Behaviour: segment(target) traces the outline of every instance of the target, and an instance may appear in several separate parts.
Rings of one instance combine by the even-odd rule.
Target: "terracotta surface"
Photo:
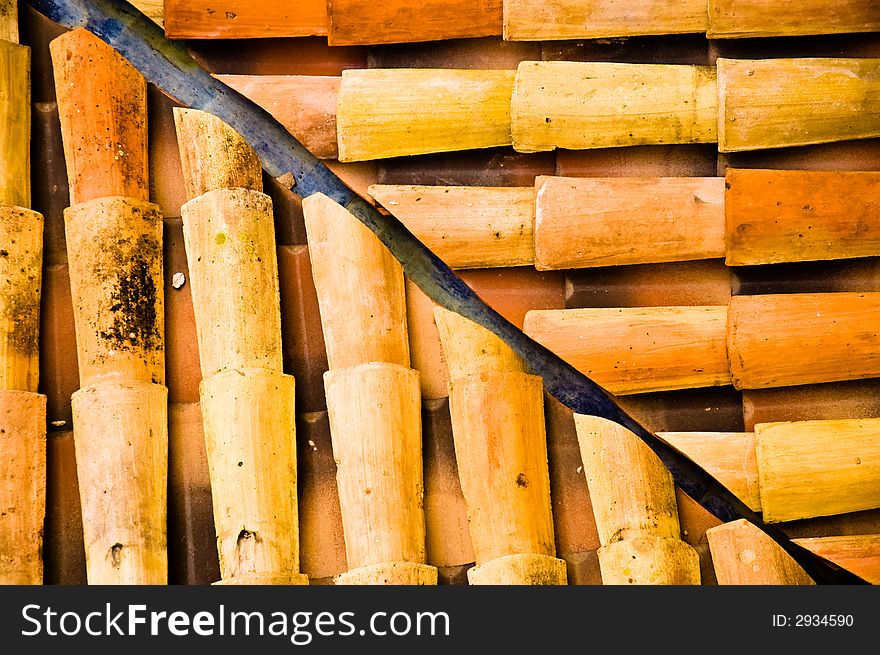
[[[190,40],[182,42],[213,74],[305,76],[290,108],[277,98],[276,111],[296,111],[291,123],[343,179],[366,197],[369,184],[532,186],[536,176],[608,177],[723,176],[728,167],[847,171],[880,171],[880,139],[719,156],[716,145],[649,146],[520,155],[509,148],[397,158],[362,164],[340,164],[335,161],[335,81],[345,69],[422,67],[512,69],[521,61],[558,60],[712,65],[717,57],[880,56],[880,34],[781,38],[714,41],[695,35],[547,42],[503,42],[498,36],[364,46],[329,46],[325,37]],[[33,142],[33,206],[45,215],[40,391],[47,394],[49,484],[44,556],[47,583],[84,583],[85,567],[71,423],[70,396],[79,386],[62,211],[70,203],[48,42],[65,31],[22,5],[22,42],[32,47]],[[149,87],[149,194],[166,216],[164,234],[166,369],[170,403],[170,456],[169,571],[171,583],[211,582],[219,577],[198,407],[199,366],[185,254],[178,216],[184,194],[170,100]],[[718,260],[540,273],[531,268],[460,271],[462,279],[518,326],[529,309],[724,304],[731,294],[880,291],[880,258],[854,260],[727,268]],[[327,364],[310,267],[300,199],[264,174],[263,185],[273,200],[281,293],[285,371],[296,376],[301,561],[313,584],[326,584],[346,566],[322,376]],[[880,416],[880,380],[866,380],[740,392],[729,386],[626,396],[614,400],[653,431],[739,431],[767,421]],[[449,425],[447,375],[429,301],[410,284],[408,316],[413,367],[421,373],[427,552],[442,584],[466,584],[473,558]],[[570,413],[549,397],[545,403],[554,523],[559,556],[566,559],[570,584],[599,584],[598,543]],[[880,533],[880,509],[781,524],[793,536]],[[704,531],[718,521],[685,495],[677,494],[683,538],[699,552],[703,585],[716,582]],[[247,21],[227,18],[224,10],[218,21],[236,29]],[[174,273],[183,274],[184,284],[175,290]]]
[[[410,347],[411,366],[419,371],[422,399],[440,399],[448,396],[449,372],[442,349],[434,314],[435,303],[423,293],[419,287],[407,279],[406,284],[407,308],[407,323]]]
[[[821,293],[844,292],[868,292],[880,290],[880,258],[871,257],[856,259],[790,263],[761,266],[736,267],[732,268],[734,295],[751,295],[779,293]]]
[[[169,403],[193,403],[199,401],[199,384],[201,377],[195,323],[181,219],[165,219],[163,239],[164,259],[163,263],[165,287],[165,365],[166,381],[169,392]]]
[[[756,423],[828,419],[839,419],[880,417],[880,379],[868,379],[768,389],[746,390],[742,392],[745,429],[751,431]]]
[[[82,29],[65,33],[51,42],[51,48],[56,87],[61,89],[58,100],[70,190],[71,203],[76,204],[111,196],[124,196],[141,200],[148,199],[146,82],[141,74],[126,60],[108,45],[86,30]]]
[[[281,302],[282,341],[285,371],[296,378],[296,406],[298,412],[313,412],[326,410],[323,376],[328,367],[317,297],[311,270],[308,246],[280,246],[277,251]]]
[[[585,475],[583,469],[577,436],[571,411],[554,398],[545,393],[545,412],[547,427],[548,455],[551,489],[551,499],[557,552],[558,556],[568,561],[570,570],[573,562],[581,561],[581,555],[586,552],[594,552],[600,545]]]
[[[520,61],[541,59],[541,44],[536,42],[514,42],[504,41],[499,37],[487,37],[485,38],[457,39],[436,42],[404,44],[389,44],[371,47],[368,52],[367,62],[370,68],[451,68],[506,69],[515,70]]]
[[[165,0],[165,30],[169,38],[216,38],[220,37],[237,38],[279,36],[306,36],[327,33],[327,12],[324,0],[300,0],[294,7],[284,0],[250,0],[246,2],[229,0]]]
[[[196,60],[212,73],[219,74],[286,75],[339,75],[341,71],[350,68],[364,68],[367,64],[367,49],[359,47],[329,47],[325,39],[313,37],[309,38],[287,39],[274,38],[243,40],[229,40],[217,39],[188,42],[190,49]]]
[[[638,177],[687,176],[702,177],[715,175],[717,147],[713,144],[682,144],[678,145],[653,145],[616,148],[605,148],[583,151],[559,150],[556,155],[556,174],[561,176],[578,177]]]
[[[40,382],[39,391],[47,396],[47,419],[50,429],[61,430],[70,430],[72,425],[71,396],[80,386],[72,301],[67,263],[44,266],[41,301],[42,305],[40,316]]]
[[[556,42],[552,41],[542,43],[542,60],[581,61],[605,61],[625,63],[656,63],[709,65],[709,44],[704,35],[694,34],[680,35],[644,36],[627,38],[589,39]]]
[[[711,388],[682,390],[640,394],[616,397],[614,401],[643,425],[653,432],[668,431],[743,431],[742,400],[742,393],[729,386]]]
[[[767,151],[759,151],[735,153],[722,153],[718,155],[718,175],[725,175],[727,168],[753,168],[825,171],[873,171],[880,170],[880,139],[867,139],[859,141],[849,141],[800,147],[784,148]]]
[[[875,33],[844,35],[814,35],[795,38],[786,38],[780,37],[753,39],[713,39],[709,41],[710,63],[714,63],[717,57],[734,58],[738,59],[800,57],[876,57],[880,51],[880,34]]]
[[[67,30],[37,12],[26,3],[20,3],[19,12],[20,42],[31,47],[31,103],[54,102],[56,98],[55,91],[55,86],[49,50],[49,42]]]
[[[69,191],[56,102],[33,103],[31,143],[31,169],[33,187],[40,190],[32,199],[33,209],[44,216],[43,248],[43,258],[44,266],[67,262],[66,240],[64,228],[63,211],[69,204]]]
[[[220,80],[265,109],[296,137],[314,155],[323,159],[335,159],[338,155],[336,128],[337,99],[341,77],[335,76],[292,75],[288,76],[252,75],[219,75]]]
[[[180,106],[151,85],[148,88],[148,116],[149,152],[148,156],[150,200],[159,206],[165,218],[180,217],[180,206],[187,201],[172,108]]]
[[[168,410],[169,431],[168,462],[168,552],[170,584],[210,584],[220,579],[220,574],[216,546],[210,480],[206,455],[200,404],[196,403],[183,404],[170,404]]]
[[[264,192],[272,198],[275,221],[275,231],[276,245],[280,246],[299,245],[306,245],[305,227],[302,211],[302,199],[264,172],[263,177]]]
[[[376,161],[342,163],[334,160],[325,162],[328,168],[332,171],[348,186],[359,195],[368,201],[374,204],[371,197],[368,192],[368,188],[379,181],[379,167]]]
[[[458,475],[449,410],[448,399],[425,401],[422,409],[424,478],[427,563],[444,568],[468,565],[474,561],[474,554],[469,531],[467,512]]]
[[[368,0],[330,0],[328,4],[329,20],[329,42],[333,45],[426,41],[500,34],[502,26],[502,0],[389,0],[379,3]]]
[[[703,260],[699,261],[597,268],[566,272],[565,308],[606,307],[632,307],[698,305],[724,305],[730,300],[733,276],[722,260]]]
[[[486,150],[463,152],[458,154],[446,153],[397,158],[378,162],[377,182],[381,184],[459,185],[476,186],[532,186],[537,175],[553,175],[556,168],[553,153],[523,154],[514,152],[511,148],[495,148]]]
[[[85,555],[73,436],[72,430],[60,432],[50,432],[47,436],[47,502],[44,538],[44,584],[80,585],[86,583]]]
[[[459,566],[438,567],[438,585],[468,585],[467,572],[475,565],[471,564]]]
[[[299,415],[297,423],[297,489],[299,506],[300,558],[300,570],[311,577],[310,583],[314,585],[316,580],[326,580],[347,570],[345,548],[336,482],[336,465],[334,461],[327,412],[311,412]]]
[[[470,286],[490,305],[511,322],[521,328],[527,311],[535,309],[562,309],[564,305],[564,281],[561,271],[540,272],[527,266],[521,268],[469,270],[459,272],[461,278]]]

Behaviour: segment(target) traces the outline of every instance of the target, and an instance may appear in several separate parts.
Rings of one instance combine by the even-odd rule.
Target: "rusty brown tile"
[[[680,489],[676,488],[676,498],[682,534],[682,539],[691,545],[696,546],[705,541],[705,532],[709,529],[721,524],[722,522],[692,499]]]
[[[681,144],[679,145],[652,145],[584,150],[557,150],[556,155],[556,175],[570,177],[709,177],[716,176],[717,160],[717,144]]]
[[[336,480],[336,466],[332,449],[328,416],[325,411],[298,415],[297,420],[297,461],[298,475],[297,486],[299,509],[300,547],[300,569],[314,581],[329,578],[347,570],[345,546]]]
[[[327,34],[328,25],[327,2],[323,0],[301,0],[291,3],[280,0],[257,1],[237,0],[165,0],[163,4],[166,34],[172,39],[189,38],[212,38],[223,37],[240,39],[247,38],[311,36]]]
[[[670,431],[730,431],[735,432],[743,430],[742,393],[729,386],[698,389],[690,389],[614,397],[615,402],[651,432]]]
[[[43,272],[40,324],[40,376],[39,391],[47,396],[47,419],[50,430],[70,430],[72,425],[71,396],[79,387],[78,363],[72,301],[67,263],[45,266]]]
[[[77,585],[86,584],[85,552],[83,538],[83,531],[73,435],[72,431],[47,433],[47,465],[46,516],[43,551],[45,584]]]
[[[264,192],[272,198],[275,229],[276,246],[288,246],[301,245],[307,242],[302,206],[302,199],[264,172],[263,177]]]
[[[569,555],[598,550],[600,543],[582,462],[580,450],[571,410],[549,395],[545,395],[545,411],[547,427],[548,458],[551,488],[551,501],[557,552],[557,556],[567,560]]]
[[[700,568],[701,585],[717,585],[718,583],[711,555],[711,551],[707,540],[705,540],[694,546],[699,558]]]
[[[565,308],[603,307],[638,307],[692,305],[723,305],[729,303],[732,287],[732,274],[722,259],[697,261],[594,268],[566,271]]]
[[[67,257],[63,211],[69,204],[69,190],[57,106],[55,102],[33,103],[32,118],[31,168],[33,209],[44,215],[43,256],[44,265],[66,263]]]
[[[309,586],[333,586],[335,583],[335,579],[331,576],[332,577],[316,578],[309,578]]]
[[[220,574],[213,516],[212,496],[200,407],[198,403],[170,404],[168,408],[169,431],[168,470],[168,555],[170,584],[210,584],[220,579]]]
[[[577,553],[568,553],[560,556],[566,560],[568,584],[580,586],[593,585],[603,585],[600,570],[597,550],[591,550]]]
[[[750,390],[742,391],[745,429],[751,431],[757,423],[807,420],[865,418],[880,417],[880,378],[810,385]]]
[[[198,402],[201,377],[199,353],[189,280],[189,273],[183,236],[181,219],[173,218],[164,220],[163,247],[164,251],[165,303],[165,354],[166,382],[169,392],[169,403],[184,404]],[[175,275],[182,284],[179,288],[175,288]]]
[[[243,76],[220,76],[221,80],[265,109],[275,118],[315,156],[322,159],[334,159],[338,157],[336,117],[341,76],[322,76],[290,75],[283,76],[253,75]]]
[[[292,39],[276,38],[241,40],[229,40],[217,39],[187,42],[190,51],[199,63],[213,73],[224,74],[283,75],[340,75],[343,70],[355,68],[365,68],[367,64],[367,50],[361,47],[328,47],[326,38],[313,37]]]
[[[707,530],[723,523],[676,487],[676,497],[683,540],[692,546],[698,553],[700,559],[701,585],[713,585],[717,583],[711,558],[711,554],[705,534]]]
[[[688,34],[683,35],[641,36],[627,38],[587,39],[571,41],[550,41],[542,43],[542,56],[543,60],[580,61],[600,61],[624,63],[648,63],[709,65],[709,43],[703,34]]]
[[[553,175],[556,169],[555,157],[553,152],[529,154],[517,153],[510,148],[492,148],[458,153],[441,153],[383,160],[378,163],[378,182],[382,184],[493,186],[532,186],[536,177],[540,175]]]
[[[379,163],[375,161],[351,162],[344,163],[333,160],[329,160],[323,163],[335,174],[352,190],[370,203],[376,204],[368,192],[368,187],[379,182]]]
[[[467,571],[473,567],[473,562],[458,566],[450,566],[438,567],[438,585],[468,585]]]
[[[31,98],[33,103],[55,102],[55,89],[53,72],[48,45],[50,41],[69,30],[42,15],[25,3],[20,3],[19,23],[20,31],[20,42],[31,47]]]
[[[734,295],[749,295],[793,293],[867,292],[880,290],[880,258],[871,257],[856,259],[790,263],[732,268],[734,283]]]
[[[766,169],[820,171],[880,171],[880,139],[865,139],[804,146],[734,153],[718,153],[717,175],[724,176],[728,168]]]
[[[521,42],[505,41],[498,37],[455,39],[436,42],[403,44],[391,44],[371,47],[368,52],[367,61],[368,68],[440,68],[496,70],[515,70],[521,61],[535,61],[541,59],[541,44],[537,42]]]
[[[522,329],[526,311],[537,309],[564,309],[564,274],[560,271],[539,272],[532,267],[517,267],[500,269],[464,270],[458,272],[459,276],[485,301],[507,319]]]
[[[281,294],[282,341],[285,371],[296,378],[296,404],[298,412],[316,412],[326,410],[326,400],[324,391],[323,374],[328,368],[327,357],[319,311],[317,295],[312,276],[308,246],[280,246],[278,250],[279,283]]]
[[[713,39],[709,41],[710,64],[713,65],[718,57],[738,59],[752,59],[802,57],[880,57],[880,35],[873,33],[861,34],[836,34],[789,37],[729,39]]]
[[[334,0],[328,4],[329,26],[329,41],[332,45],[390,43],[426,41],[441,41],[452,38],[496,35],[502,33],[502,4],[501,0],[411,0],[396,0],[389,2],[377,3],[360,0]]]
[[[423,401],[422,417],[423,431],[424,488],[425,492],[424,505],[426,529],[426,550],[428,563],[440,567],[458,567],[474,562],[474,555],[468,526],[467,511],[459,480],[449,408],[447,399]]]
[[[433,311],[436,304],[421,291],[422,290],[407,278],[406,283],[407,323],[410,349],[411,367],[419,371],[422,396],[423,400],[446,398],[449,394],[448,388],[449,380],[448,368],[445,360]]]
[[[148,85],[148,141],[149,151],[148,158],[149,170],[150,200],[159,206],[164,218],[180,217],[180,206],[187,201],[172,108],[180,106],[152,85]]]
[[[862,511],[781,523],[779,525],[790,537],[795,538],[873,534],[880,534],[880,508]]]
[[[147,201],[149,197],[147,107],[147,84],[141,73],[107,43],[86,29],[80,28],[61,35],[50,44],[58,94],[58,110],[62,129],[71,203],[75,205],[100,198],[124,197]]]

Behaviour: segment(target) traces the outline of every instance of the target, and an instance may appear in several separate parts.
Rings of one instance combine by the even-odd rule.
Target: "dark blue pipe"
[[[526,361],[533,373],[541,377],[548,392],[577,413],[605,417],[633,431],[658,455],[670,471],[677,486],[723,522],[745,517],[778,542],[818,583],[863,583],[857,576],[833,566],[793,542],[780,530],[767,524],[703,469],[645,429],[619,408],[599,386],[532,339],[483,302],[445,263],[426,247],[394,217],[383,215],[352,191],[266,111],[216,79],[198,65],[184,49],[165,38],[163,30],[126,1],[114,0],[27,0],[36,10],[68,28],[83,27],[98,36],[130,61],[149,81],[185,106],[213,113],[242,135],[260,156],[264,169],[275,178],[296,180],[290,190],[303,197],[320,192],[342,205],[367,225],[400,261],[407,276],[437,303],[470,319],[495,333]]]

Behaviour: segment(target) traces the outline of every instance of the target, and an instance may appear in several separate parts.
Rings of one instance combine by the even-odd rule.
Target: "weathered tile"
[[[170,404],[168,408],[169,431],[168,466],[168,556],[170,584],[210,584],[220,579],[220,574],[215,533],[211,488],[204,438],[200,405],[196,403],[184,404]]]
[[[399,184],[485,186],[532,186],[538,175],[553,175],[556,168],[554,153],[520,154],[509,148],[493,148],[459,153],[441,153],[383,160],[378,163],[378,182],[382,184]]]
[[[317,412],[326,409],[323,374],[328,368],[327,356],[320,316],[317,296],[312,275],[308,246],[278,246],[278,263],[281,298],[282,341],[285,371],[296,378],[296,404],[298,412]]]
[[[163,240],[164,258],[163,264],[165,283],[164,295],[165,321],[165,360],[166,382],[169,392],[169,403],[193,403],[199,401],[199,384],[201,380],[200,363],[188,268],[181,219],[165,219]]]
[[[327,412],[313,412],[297,416],[297,463],[298,475],[297,486],[299,509],[300,553],[300,570],[314,579],[326,579],[343,572],[347,569],[345,546],[336,480],[336,465],[333,454]]]
[[[709,65],[709,43],[703,34],[683,34],[681,35],[641,36],[616,38],[582,39],[567,41],[546,41],[542,43],[542,59],[549,61],[555,60],[566,61],[602,61],[624,63],[652,63]]]
[[[821,420],[880,417],[880,378],[774,388],[748,390],[742,391],[745,429],[751,431],[757,423],[812,420]]]
[[[880,138],[852,141],[844,141],[832,143],[733,153],[718,153],[717,175],[725,175],[728,168],[752,168],[790,170],[831,171],[880,171]]]
[[[551,488],[551,498],[556,544],[557,556],[568,560],[570,555],[596,550],[600,544],[576,432],[571,410],[549,395],[545,395],[545,411],[547,427],[548,459]]]
[[[436,42],[380,45],[369,47],[367,62],[369,68],[433,68],[502,69],[515,70],[520,61],[541,60],[541,44],[537,42],[517,42],[505,41],[498,37],[453,39]]]
[[[564,305],[564,277],[561,271],[538,272],[532,266],[500,269],[475,269],[458,271],[460,276],[478,295],[503,316],[522,329],[526,311],[537,309],[562,309]]]
[[[614,398],[615,402],[651,432],[676,431],[743,432],[742,393],[729,386],[700,389],[687,389],[683,390],[620,396]]]
[[[235,38],[294,37],[326,34],[328,25],[326,0],[299,0],[294,6],[283,0],[164,0],[164,20],[167,37],[175,39],[188,38]]]
[[[68,267],[66,263],[46,266],[43,271],[40,320],[40,392],[47,396],[47,418],[49,429],[70,430],[72,425],[71,396],[79,387],[79,373],[73,310]]]
[[[801,262],[754,266],[732,267],[731,271],[734,280],[733,295],[755,295],[768,294],[801,293],[866,292],[880,291],[880,258],[876,257],[812,262]]]
[[[500,34],[502,30],[502,0],[392,0],[380,3],[358,0],[333,0],[329,5],[329,42],[333,45],[372,43],[391,43],[421,41],[435,41],[463,37],[477,37]]]
[[[70,430],[61,432],[49,432],[47,436],[47,463],[46,516],[43,551],[45,584],[79,585],[86,584],[85,553],[73,434]]]
[[[177,138],[172,109],[180,105],[166,96],[153,85],[148,85],[148,117],[149,151],[148,158],[149,170],[150,200],[159,206],[164,218],[180,217],[180,208],[187,200],[184,184]]]
[[[271,38],[244,40],[213,39],[201,41],[190,41],[186,44],[198,62],[212,73],[224,74],[277,75],[338,75],[345,69],[367,67],[367,49],[359,47],[329,47],[325,38],[311,37],[294,39]]]
[[[449,408],[447,399],[424,401],[422,412],[423,436],[424,486],[425,490],[424,507],[425,513],[427,562],[438,567],[458,567],[475,561],[468,525],[467,511],[459,480]]]
[[[43,249],[43,266],[67,262],[66,242],[63,213],[64,209],[69,206],[69,189],[57,107],[55,102],[33,103],[32,119],[31,166],[32,196],[32,208],[44,216]]]
[[[650,145],[582,150],[556,150],[556,175],[572,177],[704,177],[716,175],[717,148],[716,144],[679,144],[675,145]]]
[[[702,260],[697,261],[594,268],[566,272],[566,308],[609,307],[629,307],[723,305],[729,301],[732,288],[732,277],[730,269],[724,265],[724,260]]]
[[[410,348],[411,367],[419,371],[422,400],[446,398],[449,394],[449,377],[448,368],[442,348],[433,310],[436,304],[421,291],[414,283],[406,279],[407,325]]]
[[[217,77],[222,81],[262,107],[275,118],[314,155],[322,159],[336,159],[338,155],[336,121],[339,87],[342,79],[338,76],[292,75],[226,75]]]

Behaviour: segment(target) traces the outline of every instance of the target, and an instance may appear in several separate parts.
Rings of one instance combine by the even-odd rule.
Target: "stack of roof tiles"
[[[718,0],[691,2],[635,2],[626,17],[609,10],[610,2],[514,0],[366,2],[359,0],[165,2],[137,2],[214,75],[263,106],[359,194],[400,219],[500,313],[608,389],[627,412],[707,468],[748,504],[804,543],[877,582],[880,576],[880,430],[869,419],[880,418],[880,199],[880,12],[869,1],[847,0],[838,12],[819,0],[803,0],[796,11],[770,13],[760,0]],[[32,47],[32,207],[45,216],[39,391],[47,396],[48,452],[44,582],[74,584],[87,581],[70,397],[80,386],[63,210],[71,205],[48,42],[64,31],[28,8],[21,14],[22,42]],[[212,583],[221,579],[199,398],[201,370],[180,209],[187,199],[172,111],[174,102],[149,86],[149,198],[164,215],[165,381],[168,391],[168,580],[173,583]],[[349,571],[324,382],[328,361],[301,200],[268,175],[263,178],[274,208],[284,372],[295,376],[300,568],[315,585]],[[409,364],[420,373],[426,563],[437,568],[439,583],[463,584],[485,545],[472,542],[450,415],[450,377],[432,301],[406,281]],[[609,545],[601,513],[570,409],[544,396],[553,544],[541,553],[565,560],[569,585],[601,583],[600,552]],[[785,496],[795,480],[775,469],[790,458],[778,421],[850,421],[843,426],[808,423],[793,438],[816,434],[814,450],[796,456],[817,459],[848,429],[864,455],[862,492],[837,493],[831,483],[803,502]],[[743,526],[725,526],[680,491],[674,497],[681,540],[697,552],[702,583],[749,581],[711,559],[735,557]],[[814,123],[782,120],[804,107],[786,104],[798,88],[820,79],[848,115],[819,114]],[[623,111],[616,89],[635,103]],[[796,570],[778,581],[803,582]]]

